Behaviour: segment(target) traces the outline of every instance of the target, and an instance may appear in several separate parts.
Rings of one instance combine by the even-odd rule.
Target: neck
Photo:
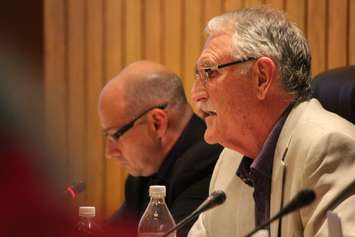
[[[171,112],[171,116],[169,116],[169,122],[168,133],[164,142],[165,145],[164,152],[165,157],[175,144],[190,120],[193,114],[192,110],[189,106],[185,106],[187,107],[182,111],[178,112],[173,111]]]
[[[250,146],[248,150],[245,154],[252,158],[256,158],[260,152],[266,140],[277,122],[281,117],[283,112],[286,110],[287,106],[291,103],[291,99],[285,98],[287,99],[280,99],[273,102],[268,101],[265,105],[260,106],[257,112],[258,117],[254,123],[254,129],[251,130],[253,131],[250,135]],[[260,122],[260,118],[262,118],[262,122]]]
[[[258,142],[257,150],[256,150],[254,158],[255,156],[259,154],[266,140],[267,139],[276,123],[278,122],[281,117],[283,113],[287,108],[291,102],[293,100],[286,99],[285,100],[281,100],[276,102],[275,106],[272,106],[273,109],[271,109],[263,108],[266,110],[262,113],[264,118],[268,118],[265,121],[264,125],[260,129],[261,133],[259,137],[260,138],[261,138]]]

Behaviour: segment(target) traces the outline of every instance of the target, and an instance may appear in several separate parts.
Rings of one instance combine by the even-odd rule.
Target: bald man
[[[128,171],[129,175],[126,180],[125,189],[125,202],[111,218],[111,224],[117,224],[133,220],[135,227],[149,202],[148,191],[149,185],[165,185],[167,189],[166,202],[176,222],[185,217],[195,209],[208,195],[209,182],[215,163],[222,148],[218,145],[209,145],[204,142],[203,135],[205,128],[204,122],[194,114],[186,99],[181,81],[178,76],[161,65],[153,62],[145,61],[138,61],[124,68],[116,77],[109,81],[100,94],[98,111],[102,127],[106,135],[106,158],[115,160]],[[190,226],[177,233],[180,236],[186,236]]]

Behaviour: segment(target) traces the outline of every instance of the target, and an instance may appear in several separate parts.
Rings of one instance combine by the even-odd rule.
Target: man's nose
[[[203,118],[203,113],[201,109],[203,103],[207,101],[208,99],[208,94],[205,88],[202,84],[201,80],[195,80],[192,87],[191,93],[192,97],[192,101],[194,102],[195,106],[195,111],[198,116],[202,118]]]
[[[120,150],[115,142],[110,139],[111,138],[106,138],[105,149],[105,158],[107,159],[111,159],[117,157],[119,157],[121,154]]]
[[[204,101],[208,99],[208,94],[201,80],[195,80],[193,84],[191,92],[192,96],[192,100],[196,103]]]

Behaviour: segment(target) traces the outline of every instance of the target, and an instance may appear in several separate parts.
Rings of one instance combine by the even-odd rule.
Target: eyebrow
[[[202,68],[208,68],[212,67],[216,65],[218,65],[218,63],[217,62],[213,62],[215,61],[210,59],[206,59],[201,61],[204,63],[201,63],[195,64],[195,69],[197,72],[199,67]]]
[[[111,128],[102,129],[102,132],[105,134],[110,135],[109,132],[111,130],[115,129],[115,127],[109,127]]]

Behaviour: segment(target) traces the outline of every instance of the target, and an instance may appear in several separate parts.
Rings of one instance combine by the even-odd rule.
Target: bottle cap
[[[79,208],[79,216],[82,217],[95,217],[95,207],[91,206],[82,206],[80,207]]]
[[[166,193],[166,187],[162,185],[153,185],[149,187],[149,195],[152,197],[165,197]]]

